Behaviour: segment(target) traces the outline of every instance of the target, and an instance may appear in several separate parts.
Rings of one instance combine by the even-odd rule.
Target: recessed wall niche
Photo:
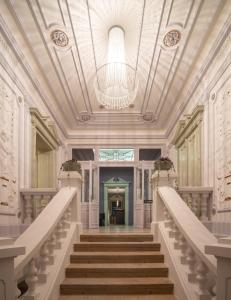
[[[197,105],[191,114],[185,116],[184,120],[179,121],[175,136],[172,142],[172,144],[176,146],[178,154],[178,164],[179,186],[201,186],[202,182],[202,129],[203,113],[204,109],[203,105]]]
[[[48,117],[43,117],[40,113],[36,108],[30,108],[31,120],[32,127],[31,132],[31,156],[32,162],[31,164],[32,168],[31,172],[32,178],[31,186],[35,188],[51,188],[56,186],[56,152],[60,144],[59,140],[56,133],[54,123],[50,121]]]

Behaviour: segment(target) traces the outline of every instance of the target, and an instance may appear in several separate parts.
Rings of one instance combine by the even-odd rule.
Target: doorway
[[[125,189],[119,188],[110,189],[112,190],[108,190],[108,205],[109,221],[109,225],[125,225]]]
[[[100,226],[117,225],[133,225],[133,184],[134,168],[128,167],[100,167],[100,203],[99,212]]]

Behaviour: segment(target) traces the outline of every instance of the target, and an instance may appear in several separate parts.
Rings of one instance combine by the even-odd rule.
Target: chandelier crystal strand
[[[94,85],[95,90],[98,101],[102,104],[108,109],[119,110],[128,107],[134,100],[136,96],[138,88],[138,80],[136,75],[135,77],[135,71],[132,67],[125,63],[124,35],[123,29],[117,26],[111,28],[109,32],[108,51],[107,64],[101,66],[98,70],[95,78]]]

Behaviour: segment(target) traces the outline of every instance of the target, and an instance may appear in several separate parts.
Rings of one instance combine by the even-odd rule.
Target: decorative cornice
[[[57,149],[60,145],[61,147],[61,143],[58,138],[51,130],[47,124],[45,120],[49,119],[47,118],[49,117],[43,117],[40,113],[37,108],[30,108],[31,120],[31,121],[33,125],[36,129],[49,144],[53,149]]]
[[[179,121],[178,127],[174,138],[173,139],[172,144],[179,148],[182,144],[191,134],[198,126],[203,119],[203,115],[204,107],[203,105],[200,105],[196,106],[192,113],[192,114],[184,116],[187,117],[183,120]]]

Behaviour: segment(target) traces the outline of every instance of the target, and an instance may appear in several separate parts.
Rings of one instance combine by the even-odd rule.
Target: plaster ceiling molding
[[[177,107],[184,101],[180,94],[197,59],[206,43],[208,36],[220,11],[223,0],[212,0],[208,1],[198,0],[185,1],[181,0],[162,1],[156,0],[149,1],[141,0],[89,0],[47,1],[43,0],[29,1],[22,1],[8,0],[9,10],[26,42],[28,49],[19,44],[16,50],[17,43],[13,39],[9,41],[10,47],[19,53],[20,61],[53,117],[58,122],[64,133],[77,131],[83,125],[89,128],[97,126],[102,128],[114,126],[135,129],[134,125],[142,129],[152,126],[157,130],[166,131],[178,115]],[[125,62],[134,68],[139,78],[139,87],[137,95],[134,101],[135,109],[128,108],[117,112],[100,107],[95,95],[93,83],[96,72],[107,60],[108,32],[111,26],[122,26],[125,32]],[[41,70],[41,74],[30,68],[33,64],[32,58],[25,56],[28,51],[32,52],[34,60]],[[158,117],[156,121],[150,116],[149,112]],[[46,97],[45,91],[50,92],[51,97]],[[44,80],[36,80],[42,76]],[[217,45],[215,41],[211,48]],[[11,32],[12,37],[16,32]]]
[[[87,112],[80,112],[79,117],[77,119],[81,122],[86,122],[90,121],[91,117],[91,115]]]
[[[151,112],[146,112],[143,116],[143,120],[147,122],[151,122],[150,123],[157,121],[157,119],[155,115]]]

